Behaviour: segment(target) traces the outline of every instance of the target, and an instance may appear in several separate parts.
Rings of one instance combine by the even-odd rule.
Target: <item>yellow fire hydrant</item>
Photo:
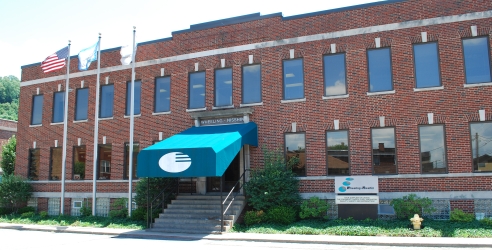
[[[423,218],[420,218],[418,214],[415,214],[413,218],[410,219],[411,222],[413,226],[414,230],[420,230],[421,228],[421,224],[423,220]]]

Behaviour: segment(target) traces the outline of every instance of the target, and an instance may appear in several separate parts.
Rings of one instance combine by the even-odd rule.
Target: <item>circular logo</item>
[[[347,181],[353,181],[355,179],[351,178],[346,178]]]
[[[340,193],[341,192],[345,192],[346,190],[346,188],[342,186],[340,187],[339,188]]]
[[[164,155],[160,158],[158,163],[161,169],[167,172],[173,173],[177,173],[182,172],[189,168],[190,167],[192,162],[190,157],[187,155],[180,152],[172,152]]]
[[[351,183],[348,181],[346,181],[342,183],[344,186],[350,186]]]

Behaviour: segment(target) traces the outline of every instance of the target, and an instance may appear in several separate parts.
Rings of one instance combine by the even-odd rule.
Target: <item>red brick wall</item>
[[[450,207],[451,211],[455,209],[459,209],[462,210],[467,213],[474,213],[474,201],[472,200],[450,200]]]

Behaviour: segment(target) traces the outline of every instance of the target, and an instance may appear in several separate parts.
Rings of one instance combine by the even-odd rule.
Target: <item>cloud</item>
[[[328,95],[337,95],[346,94],[346,88],[345,83],[344,83],[339,80],[337,80],[334,85],[335,86],[327,86],[325,90],[327,91],[325,93]]]

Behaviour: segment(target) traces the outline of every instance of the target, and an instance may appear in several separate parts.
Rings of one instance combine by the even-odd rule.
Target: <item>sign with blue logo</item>
[[[346,176],[344,177],[335,177],[335,193],[340,194],[363,194],[361,193],[368,194],[376,194],[379,192],[378,185],[378,176]]]

